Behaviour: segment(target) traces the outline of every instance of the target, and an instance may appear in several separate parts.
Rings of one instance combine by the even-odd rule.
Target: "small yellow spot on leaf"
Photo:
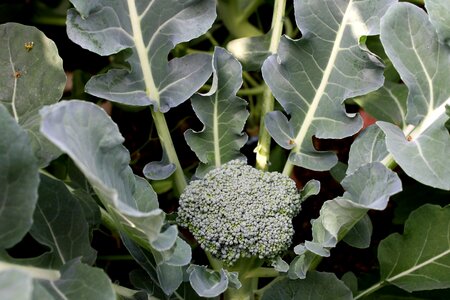
[[[28,52],[32,50],[34,45],[34,42],[26,42],[24,45],[25,48]]]
[[[14,76],[14,77],[18,79],[18,77],[19,79],[22,75],[20,71],[15,71]]]

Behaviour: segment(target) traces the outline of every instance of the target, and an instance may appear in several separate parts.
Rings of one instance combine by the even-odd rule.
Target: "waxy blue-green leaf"
[[[314,0],[294,0],[296,22],[302,33],[302,39],[292,40],[287,37],[281,39],[278,54],[270,56],[263,65],[262,70],[263,76],[276,98],[290,116],[289,124],[294,146],[289,157],[291,164],[315,170],[328,170],[337,163],[337,156],[331,152],[319,152],[313,147],[312,137],[323,138],[344,138],[357,132],[362,126],[361,118],[346,112],[343,105],[345,99],[365,94],[381,87],[383,83],[383,67],[377,58],[359,45],[360,36],[373,35],[379,33],[379,19],[395,0],[359,0],[336,1]],[[267,128],[276,141],[277,133],[272,127]]]
[[[153,255],[135,243],[127,237],[122,235],[122,239],[126,247],[135,260],[140,264],[150,278],[151,280],[151,284],[157,292],[161,291],[166,295],[170,295],[179,287],[183,280],[183,269],[179,266],[168,265],[166,262],[159,260],[157,255]],[[189,250],[189,256],[184,264],[184,265],[188,264],[191,258]]]
[[[249,114],[246,108],[246,101],[236,96],[236,93],[242,85],[242,69],[240,63],[228,52],[222,48],[216,47],[213,57],[213,82],[211,90],[206,95],[194,95],[191,100],[193,108],[200,121],[204,124],[204,127],[199,133],[188,129],[185,133],[185,137],[188,144],[195,153],[202,163],[198,167],[196,175],[201,177],[208,172],[211,168],[218,167],[229,161],[243,156],[240,152],[240,148],[247,142],[247,135],[242,133],[244,126]]]
[[[53,159],[60,155],[60,151],[45,139],[39,132],[40,120],[39,109],[46,105],[56,103],[62,96],[66,80],[64,69],[55,44],[36,28],[14,23],[0,25],[0,71],[0,103],[4,104],[17,122],[29,132],[32,146],[41,166],[45,166]]]
[[[17,265],[0,261],[0,295],[5,299],[34,299],[38,300],[63,299],[110,300],[114,300],[116,297],[111,281],[103,270],[86,265],[75,259],[68,262],[59,270],[49,269],[42,269],[34,267]],[[20,288],[20,290],[11,290],[11,287]],[[8,292],[12,297],[8,297]]]
[[[450,86],[447,81],[450,76],[450,47],[439,42],[436,30],[428,19],[428,15],[421,9],[408,3],[400,3],[391,7],[382,19],[381,34],[381,40],[387,53],[409,90],[406,121],[409,125],[404,134],[399,128],[388,123],[379,122],[379,125],[386,135],[386,142],[388,150],[393,156],[395,160],[409,176],[425,184],[442,189],[450,190],[450,160],[448,154],[450,150],[450,136],[445,127],[447,117],[445,113],[445,105],[450,104]],[[443,10],[450,11],[450,7],[446,6]]]
[[[450,207],[441,208],[440,206],[427,204],[412,212],[406,222],[403,236],[397,233],[391,235],[380,243],[378,250],[378,257],[380,262],[381,274],[381,280],[399,287],[410,292],[415,291],[448,288],[450,287],[450,246],[449,241],[450,229],[449,225],[450,215]]]
[[[382,130],[376,125],[372,125],[367,128],[359,134],[355,141],[352,144],[350,150],[348,163],[347,174],[351,174],[363,165],[369,163],[382,161],[388,154],[386,147],[385,140],[385,136]]]
[[[386,81],[381,88],[364,96],[355,98],[354,101],[373,117],[380,121],[386,121],[395,124],[401,128],[406,128],[406,113],[408,89],[405,85]]]
[[[377,210],[385,210],[389,197],[401,191],[401,182],[397,174],[388,169],[378,161],[373,163],[366,164],[347,176],[341,183],[346,192],[342,196],[325,202],[320,211],[320,216],[316,219],[312,221],[312,231],[313,237],[312,241],[307,241],[303,244],[297,245],[294,249],[295,253],[299,256],[291,263],[289,273],[289,278],[305,278],[307,272],[310,267],[317,258],[316,256],[328,257],[330,253],[330,249],[334,247],[360,220],[364,218],[368,210],[372,209]]]
[[[158,208],[156,194],[145,180],[134,175],[129,165],[130,157],[128,152],[122,144],[124,140],[115,124],[103,109],[91,103],[73,100],[69,102],[61,102],[46,108],[41,111],[43,119],[41,131],[44,135],[64,152],[68,154],[80,170],[86,177],[103,203],[105,207],[122,230],[135,239],[140,240],[146,248],[151,248],[153,243],[161,239],[161,230],[164,223],[165,215],[163,211]]]
[[[327,300],[331,299],[336,300],[349,300],[353,299],[351,290],[340,280],[333,274],[329,273],[317,272],[314,271],[309,273],[305,280],[292,280],[286,278],[277,282],[265,291],[261,300],[278,300],[282,299],[299,300]]]
[[[80,205],[62,182],[50,178],[46,176],[41,176],[41,182],[39,188],[39,197],[33,217],[34,222],[29,233],[38,241],[52,250],[34,259],[27,260],[35,266],[57,269],[72,259],[80,257],[83,262],[90,264],[95,263],[96,251],[90,246],[89,232],[89,228]],[[37,265],[32,262],[36,261]]]
[[[39,168],[38,163],[32,151],[28,134],[17,123],[4,106],[0,103],[0,209],[0,248],[8,248],[13,246],[22,239],[32,225],[32,218],[38,197],[39,175]]]
[[[271,53],[269,50],[272,32],[270,31],[263,35],[258,36],[246,37],[233,40],[228,43],[226,48],[237,58],[242,65],[244,70],[249,71],[259,71],[264,61]]]
[[[67,26],[68,35],[74,42],[87,49],[101,55],[111,55],[128,48],[132,48],[132,55],[126,59],[131,69],[115,69],[93,77],[86,86],[86,91],[93,95],[124,104],[140,106],[152,105],[157,110],[165,112],[187,100],[210,77],[210,55],[196,54],[174,59],[168,62],[169,52],[179,43],[188,41],[203,34],[209,29],[216,17],[216,4],[214,0],[155,0],[137,1],[133,0],[121,1],[99,0],[93,1],[71,0],[75,8],[68,11]]]
[[[371,220],[369,216],[365,215],[360,221],[353,226],[343,239],[344,242],[351,246],[356,248],[363,249],[368,248],[370,245],[372,234],[373,228]]]
[[[430,15],[430,20],[436,29],[439,37],[440,41],[450,47],[450,13],[449,4],[447,0],[425,0],[425,6],[429,15]]]
[[[204,297],[215,297],[225,292],[228,287],[229,279],[227,273],[228,272],[221,268],[220,272],[209,270],[204,266],[190,265],[187,271],[189,274],[189,280],[193,289],[196,291],[199,296]]]

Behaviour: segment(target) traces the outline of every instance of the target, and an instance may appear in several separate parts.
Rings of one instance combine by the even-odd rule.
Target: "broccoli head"
[[[230,266],[240,258],[251,257],[257,257],[261,259],[273,259],[289,247],[294,233],[292,219],[300,210],[301,197],[297,190],[294,182],[287,176],[274,172],[264,172],[247,165],[243,160],[233,160],[209,172],[203,179],[192,181],[180,197],[180,205],[178,213],[178,221],[181,226],[188,228],[203,249]]]

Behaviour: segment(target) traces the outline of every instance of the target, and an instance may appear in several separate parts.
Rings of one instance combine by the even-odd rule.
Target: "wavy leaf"
[[[204,266],[190,265],[187,271],[189,275],[189,281],[192,287],[197,293],[200,297],[215,297],[225,292],[229,284],[231,284],[230,273],[223,269],[220,270],[220,272],[209,270]],[[233,280],[237,280],[235,277]]]
[[[366,214],[369,209],[380,210],[384,210],[388,202],[390,196],[401,191],[401,182],[397,174],[388,169],[380,163],[376,162],[364,165],[346,177],[341,183],[345,190],[343,196],[325,202],[320,211],[320,216],[316,219],[312,221],[312,229],[313,239],[295,247],[294,251],[298,255],[290,265],[290,269],[288,274],[290,278],[305,278],[307,272],[318,256],[326,257],[330,255],[330,249],[334,247]]]
[[[386,142],[388,150],[393,156],[395,160],[409,176],[425,184],[443,189],[450,189],[450,160],[447,155],[450,151],[450,136],[445,127],[445,123],[448,118],[445,113],[445,105],[450,105],[450,86],[447,81],[450,76],[450,48],[446,45],[439,43],[436,31],[425,12],[416,6],[406,3],[400,3],[391,7],[382,19],[381,34],[381,40],[387,53],[409,90],[406,121],[411,125],[405,131],[408,137],[398,128],[391,124],[382,122],[378,124],[386,135]],[[450,11],[448,6],[444,10]]]
[[[127,59],[130,69],[115,69],[103,74],[95,76],[86,84],[86,91],[93,95],[129,105],[145,106],[152,105],[157,110],[165,112],[187,100],[210,77],[210,55],[198,54],[173,59],[168,63],[167,58],[170,50],[179,43],[188,41],[203,34],[212,24],[216,16],[215,0],[189,0],[185,1],[171,0],[121,1],[99,0],[95,1],[71,0],[75,8],[68,11],[67,30],[69,37],[76,43],[89,50],[102,55],[111,55],[131,47],[132,53]]]
[[[333,299],[338,300],[353,299],[352,293],[348,287],[333,274],[329,273],[314,272],[310,272],[306,278],[302,280],[291,280],[286,278],[275,283],[264,293],[262,300],[277,300],[281,299],[302,300],[326,300]]]
[[[376,125],[372,125],[361,132],[356,139],[352,144],[350,150],[348,163],[347,174],[351,174],[363,165],[374,162],[381,161],[388,155],[385,142],[385,136],[382,130]]]
[[[365,111],[378,120],[389,122],[395,124],[401,128],[406,128],[406,120],[407,100],[408,90],[405,85],[386,81],[382,87],[376,91],[355,99],[354,100],[359,106],[363,107]]]
[[[204,128],[199,132],[188,130],[185,133],[185,137],[188,144],[195,153],[202,163],[198,167],[196,175],[201,177],[205,174],[212,168],[221,166],[224,163],[237,158],[243,157],[239,150],[247,142],[247,135],[242,133],[244,126],[249,114],[246,108],[247,102],[235,95],[242,84],[242,68],[238,61],[228,52],[222,48],[216,47],[213,57],[213,85],[208,94],[202,95],[194,95],[191,100],[193,108],[200,121],[204,124]]]
[[[44,138],[39,131],[40,122],[39,109],[46,105],[55,103],[61,99],[66,81],[64,69],[55,44],[36,28],[14,23],[0,24],[0,46],[0,72],[5,75],[0,77],[0,103],[4,104],[19,124],[28,131],[33,149],[39,160],[41,166],[45,166],[53,159],[60,155],[60,151]]]
[[[33,154],[30,144],[28,134],[20,127],[2,104],[0,104],[0,202],[0,248],[8,248],[13,246],[20,241],[32,226],[33,219],[32,219],[38,197],[39,175],[39,169],[37,160]]]
[[[381,279],[386,282],[390,283],[410,292],[415,291],[448,288],[450,287],[450,243],[449,239],[450,229],[449,225],[450,215],[450,207],[441,208],[440,206],[426,204],[412,213],[406,222],[403,236],[397,233],[391,235],[380,243],[378,250],[378,257],[380,262],[381,274]]]
[[[337,156],[331,152],[319,152],[313,146],[312,137],[323,138],[344,138],[357,132],[362,126],[361,119],[345,112],[343,105],[345,99],[365,94],[382,86],[383,80],[383,67],[376,57],[359,45],[360,36],[374,35],[379,32],[379,20],[394,0],[371,1],[361,0],[334,1],[314,0],[301,1],[297,0],[294,3],[297,24],[303,36],[300,40],[292,40],[286,37],[281,38],[278,54],[270,56],[263,65],[262,70],[264,79],[281,105],[290,116],[289,124],[292,135],[292,143],[296,146],[292,149],[289,159],[290,163],[314,170],[328,170],[337,163]],[[268,127],[270,134],[277,141],[277,132]]]
[[[64,152],[68,154],[93,187],[105,207],[123,231],[139,241],[148,249],[153,248],[153,243],[157,243],[166,233],[161,231],[164,223],[165,215],[158,207],[156,194],[146,180],[134,176],[131,169],[128,165],[130,160],[129,153],[122,144],[123,139],[116,125],[104,111],[99,107],[90,103],[73,100],[69,102],[64,101],[46,108],[42,112],[43,119],[41,130],[44,135]],[[176,242],[173,238],[173,247]]]

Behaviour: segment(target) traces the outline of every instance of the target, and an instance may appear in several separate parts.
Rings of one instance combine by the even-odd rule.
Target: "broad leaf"
[[[170,295],[179,287],[183,280],[183,269],[179,266],[173,266],[169,265],[163,261],[158,261],[154,259],[158,256],[153,256],[152,254],[141,247],[125,236],[121,236],[123,241],[128,250],[136,261],[140,264],[150,278],[154,291],[158,293],[161,291],[166,295]],[[189,256],[187,260],[184,264],[185,265],[189,263],[191,257]]]
[[[202,54],[191,55],[166,61],[170,51],[178,43],[188,41],[203,34],[211,25],[216,17],[214,0],[189,0],[185,1],[171,0],[121,1],[99,0],[95,1],[71,0],[75,8],[68,11],[67,26],[68,35],[74,42],[87,49],[102,55],[110,55],[128,48],[132,48],[132,54],[127,59],[130,69],[115,69],[103,74],[95,76],[86,84],[86,91],[93,95],[129,105],[147,106],[152,105],[155,109],[164,112],[188,99],[210,76],[210,56]]]
[[[391,235],[380,243],[378,250],[378,257],[380,262],[381,274],[381,280],[395,285],[410,292],[415,291],[448,288],[450,287],[450,246],[448,237],[450,234],[449,222],[450,218],[450,207],[441,208],[440,206],[426,204],[412,213],[405,224],[404,234],[402,235],[396,233]]]
[[[192,105],[194,110],[200,121],[204,124],[204,128],[199,132],[189,130],[185,132],[185,138],[191,149],[195,152],[201,163],[197,171],[197,176],[201,177],[208,172],[211,168],[218,167],[229,161],[243,156],[240,152],[240,148],[247,142],[247,135],[242,132],[249,113],[246,109],[246,101],[236,96],[236,93],[242,85],[242,69],[240,64],[232,55],[222,48],[216,47],[213,58],[213,84],[209,93],[204,95],[196,95],[192,97]]]
[[[390,8],[382,20],[381,33],[381,40],[388,55],[405,83],[409,87],[407,123],[417,127],[405,131],[408,137],[397,127],[389,123],[379,122],[380,126],[386,135],[387,148],[397,162],[408,175],[425,184],[443,189],[450,189],[450,160],[447,155],[450,151],[450,136],[444,125],[448,117],[445,113],[445,105],[450,103],[450,86],[447,81],[450,76],[450,48],[446,45],[439,43],[436,31],[425,12],[416,6],[406,3],[400,3]],[[450,7],[446,6],[443,13],[450,11]]]
[[[27,133],[20,127],[2,104],[0,104],[0,202],[0,248],[8,248],[13,246],[23,238],[30,228],[33,222],[32,218],[38,197],[39,174],[38,163],[32,151]]]
[[[364,218],[369,209],[384,210],[388,202],[390,196],[401,191],[401,183],[396,173],[393,172],[380,163],[376,162],[364,165],[346,177],[341,183],[346,191],[342,196],[325,202],[321,208],[319,218],[312,221],[312,231],[313,237],[312,241],[307,241],[303,244],[297,245],[294,249],[295,253],[299,256],[291,263],[289,273],[289,278],[305,278],[307,272],[318,256],[326,257],[330,255],[330,249],[336,246],[337,242],[341,240],[360,220]]]
[[[112,300],[116,299],[112,284],[110,280],[103,270],[85,265],[78,260],[71,260],[59,270],[42,269],[22,266],[6,263],[0,261],[0,293],[3,297],[9,294],[11,298],[7,297],[4,299],[37,299],[39,300],[56,299]],[[11,290],[13,286],[16,290]]]
[[[46,176],[41,176],[41,183],[39,189],[39,199],[33,216],[34,222],[30,232],[33,237],[40,243],[49,247],[51,251],[44,254],[36,259],[41,267],[54,268],[59,268],[67,262],[75,258],[81,257],[82,261],[90,264],[94,263],[96,256],[96,251],[91,247],[89,237],[89,228],[84,216],[83,210],[78,202],[68,190],[62,182],[50,178]]]
[[[337,156],[331,152],[319,152],[313,146],[312,137],[323,138],[343,138],[355,133],[363,126],[360,118],[346,113],[343,104],[345,99],[365,94],[382,86],[383,82],[383,67],[377,58],[359,45],[360,36],[373,35],[379,33],[379,19],[394,0],[351,1],[297,0],[294,3],[297,24],[303,36],[300,40],[292,40],[283,36],[277,54],[269,57],[263,65],[262,70],[264,79],[281,105],[291,117],[289,121],[289,144],[295,145],[289,157],[290,163],[314,170],[327,170],[337,163]],[[286,116],[273,111],[267,115],[281,124],[287,124]],[[267,127],[273,138],[279,143],[279,130],[274,130],[269,121]]]
[[[352,293],[348,287],[333,274],[329,273],[314,272],[310,272],[306,278],[307,279],[299,280],[284,279],[273,284],[263,295],[262,300],[278,300],[282,299],[299,300],[327,300],[331,299],[335,300],[353,299]]]
[[[86,177],[103,203],[105,207],[123,231],[134,239],[139,240],[146,249],[154,248],[153,243],[158,243],[167,233],[161,231],[165,217],[164,212],[157,207],[156,194],[146,180],[134,176],[131,169],[128,165],[130,159],[128,151],[122,145],[123,139],[116,125],[100,107],[90,103],[75,100],[68,102],[61,102],[42,111],[43,119],[41,130],[45,136],[59,147],[63,152],[67,153]],[[168,250],[176,243],[173,237],[173,243],[164,250]]]
[[[42,166],[46,165],[60,154],[59,150],[50,143],[40,134],[39,129],[40,122],[39,109],[46,105],[56,103],[62,96],[66,80],[62,62],[55,44],[36,28],[14,23],[0,25],[0,70],[3,75],[0,79],[0,103],[4,104],[19,124],[29,132],[33,149]]]
[[[450,48],[450,12],[449,5],[447,0],[425,0],[425,6],[430,16],[430,20],[436,29],[441,42],[447,44]]]
[[[401,128],[406,128],[406,111],[408,90],[405,85],[386,81],[383,87],[373,92],[361,97],[357,98],[353,100],[360,106],[363,107],[365,111],[375,118],[380,121],[386,121],[395,124]]]
[[[374,162],[381,161],[388,155],[385,142],[385,136],[383,132],[380,128],[375,125],[372,125],[361,132],[351,146],[349,156],[347,174],[351,174],[363,165]]]
[[[372,234],[373,226],[370,217],[366,214],[359,222],[355,224],[345,236],[343,239],[344,242],[353,247],[363,249],[368,248],[370,245]]]

